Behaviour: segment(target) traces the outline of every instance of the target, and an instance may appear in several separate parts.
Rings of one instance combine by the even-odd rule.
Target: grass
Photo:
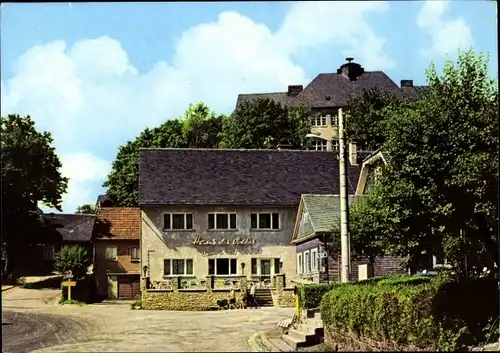
[[[66,300],[62,299],[58,302],[62,305],[70,304],[71,305],[83,306],[86,305],[84,302],[81,302],[77,300]]]

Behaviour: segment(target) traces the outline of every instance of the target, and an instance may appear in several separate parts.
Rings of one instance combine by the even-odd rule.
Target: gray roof
[[[316,233],[340,232],[340,195],[322,195],[306,194],[302,196],[304,205],[303,206],[307,212],[312,226],[312,231]],[[357,199],[354,195],[350,195],[348,199],[350,205]]]
[[[298,206],[301,195],[305,193],[326,194],[339,193],[339,163],[334,153],[326,152],[287,150],[204,149],[140,149],[139,176],[139,205],[257,205]],[[354,194],[361,166],[348,166],[349,174],[349,192]]]
[[[58,238],[63,241],[76,242],[90,242],[91,240],[95,220],[96,216],[92,215],[59,214],[44,214],[43,217],[47,226],[47,231]]]
[[[369,71],[362,74],[354,83],[341,74],[335,73],[326,73],[320,74],[296,96],[290,96],[285,92],[246,94],[240,94],[237,99],[236,108],[245,102],[259,98],[268,98],[279,102],[286,106],[293,107],[293,106],[304,105],[317,109],[326,108],[337,108],[346,106],[349,99],[359,97],[363,91],[375,88],[381,91],[392,93],[395,95],[412,99],[418,99],[425,90],[425,86],[406,87],[402,89],[382,71]]]

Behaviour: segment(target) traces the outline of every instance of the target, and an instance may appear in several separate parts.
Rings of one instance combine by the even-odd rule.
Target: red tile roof
[[[97,209],[97,217],[95,233],[97,239],[118,239],[131,240],[140,239],[141,229],[141,214],[139,208],[106,207]]]

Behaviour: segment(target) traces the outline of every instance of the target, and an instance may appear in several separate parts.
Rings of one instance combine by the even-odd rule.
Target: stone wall
[[[272,292],[273,302],[274,306],[281,307],[295,307],[295,297],[293,288],[286,288],[285,275],[276,275],[276,288]]]
[[[218,308],[217,301],[225,299],[229,301],[230,295],[230,290],[213,290],[209,288],[192,290],[188,289],[179,289],[175,287],[171,290],[158,290],[146,288],[146,279],[141,279],[141,299],[143,308],[153,310],[173,310],[196,311],[210,310],[212,308]],[[241,301],[244,293],[236,289],[235,294],[237,302]]]
[[[327,327],[324,330],[324,344],[336,351],[363,351],[367,352],[371,351],[378,352],[414,351],[424,352],[427,351],[435,351],[436,348],[432,346],[423,348],[412,345],[399,345],[395,342],[391,341],[377,341],[364,337],[359,337],[351,333],[339,332],[331,328]]]

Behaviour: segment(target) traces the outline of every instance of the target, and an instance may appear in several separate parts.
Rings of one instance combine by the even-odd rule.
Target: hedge
[[[306,309],[319,308],[323,295],[325,294],[335,287],[346,285],[346,283],[337,283],[325,284],[308,284],[304,285],[299,288],[299,300],[301,308]],[[431,278],[422,276],[385,276],[381,277],[376,277],[357,282],[350,282],[349,285],[361,286],[377,284],[378,285],[414,285],[429,282]]]
[[[387,278],[332,287],[330,291],[324,295],[321,304],[321,314],[326,328],[342,333],[352,333],[359,337],[364,337],[379,341],[391,340],[401,345],[412,345],[448,351],[476,344],[485,340],[484,329],[490,320],[497,315],[499,309],[498,293],[495,280],[483,279],[460,283],[450,282],[424,277],[403,276],[399,280],[395,278]]]

